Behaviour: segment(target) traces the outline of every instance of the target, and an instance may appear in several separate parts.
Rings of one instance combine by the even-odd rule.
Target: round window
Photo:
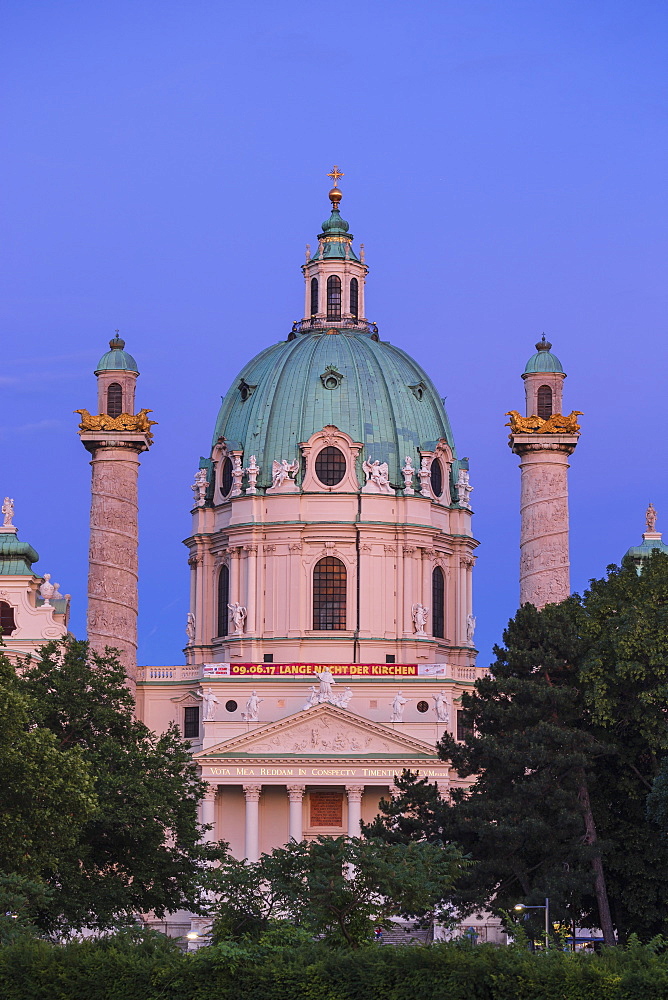
[[[344,455],[337,447],[329,446],[321,450],[317,456],[315,462],[315,471],[317,476],[321,483],[328,486],[334,486],[342,481],[346,473],[346,460]]]
[[[232,488],[232,461],[230,457],[227,457],[224,462],[221,475],[220,491],[223,496],[227,496],[230,492]]]
[[[228,700],[225,705],[226,710],[231,713],[235,712],[237,710],[238,706],[237,702],[233,700]]]
[[[340,381],[334,376],[328,376],[325,380],[324,384],[326,388],[332,390],[338,387]]]
[[[440,497],[443,491],[443,475],[441,463],[437,458],[432,461],[430,472],[431,480],[431,487],[435,497]]]
[[[419,700],[417,704],[417,710],[421,713],[426,713],[429,708],[428,702],[423,700]]]

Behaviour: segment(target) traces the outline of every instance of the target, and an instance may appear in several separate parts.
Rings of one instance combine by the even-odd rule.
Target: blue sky
[[[567,370],[564,408],[583,410],[582,437],[571,464],[572,586],[579,591],[641,537],[645,507],[651,498],[668,533],[668,497],[665,447],[668,7],[660,1],[342,0],[335,4],[291,2],[17,0],[4,6],[0,21],[2,261],[0,269],[0,494],[14,496],[19,534],[40,552],[39,572],[50,572],[73,597],[72,629],[84,635],[89,469],[72,410],[95,407],[94,366],[116,327],[139,362],[138,404],[154,409],[156,441],[141,470],[140,663],[181,663],[189,570],[181,540],[189,534],[190,485],[201,454],[207,454],[221,396],[249,356],[285,336],[302,311],[302,254],[327,214],[328,171],[335,162],[345,171],[343,211],[370,264],[366,311],[384,338],[412,352],[446,397],[459,454],[470,456],[478,556],[474,596],[482,664],[517,606],[519,471],[506,443],[505,410],[523,407],[522,367],[544,331]]]

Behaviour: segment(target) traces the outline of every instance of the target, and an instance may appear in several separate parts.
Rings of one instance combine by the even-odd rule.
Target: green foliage
[[[71,820],[62,836],[68,849],[48,850],[54,841],[43,828],[49,817],[49,800],[35,798],[34,823],[17,821],[25,836],[43,847],[29,873],[38,875],[53,888],[50,904],[40,913],[40,925],[47,929],[107,928],[132,919],[133,914],[152,910],[159,916],[182,907],[198,910],[207,859],[219,856],[215,850],[201,843],[196,807],[204,791],[189,749],[174,726],[158,736],[133,717],[133,699],[125,684],[125,673],[112,650],[103,657],[90,652],[87,644],[70,638],[44,647],[39,658],[28,662],[16,683],[31,737],[50,749],[55,771],[65,773],[60,785],[54,780],[52,786],[53,808],[67,809]],[[11,855],[12,842],[19,843],[24,856],[29,854],[13,829],[6,840],[3,870],[23,872],[17,848]],[[82,797],[88,808],[83,816],[75,812]],[[46,781],[51,773],[44,768]]]
[[[393,844],[358,838],[323,838],[311,842],[291,843],[264,856],[255,864],[240,862],[228,856],[212,874],[218,901],[215,905],[214,941],[260,937],[278,916],[289,920],[323,939],[331,945],[356,948],[372,939],[374,926],[388,926],[393,916],[420,917],[433,910],[449,895],[453,882],[466,863],[457,849],[424,843]]]
[[[186,955],[158,935],[134,933],[56,946],[35,940],[22,940],[0,950],[0,994],[4,1000],[268,1000],[454,1000],[639,1000],[662,1000],[668,994],[668,962],[663,941],[646,946],[630,940],[628,948],[609,949],[601,955],[570,954],[556,950],[535,955],[522,948],[442,944],[425,947],[363,947],[356,951],[336,949],[323,943],[287,944],[275,947],[266,939],[243,943],[226,942]]]
[[[644,940],[668,930],[668,734],[665,711],[668,697],[668,557],[657,552],[638,575],[632,563],[610,568],[607,579],[592,582],[588,592],[539,611],[527,604],[508,625],[489,676],[477,681],[474,692],[461,697],[468,737],[462,743],[446,735],[439,748],[440,756],[451,761],[461,777],[475,779],[471,791],[455,790],[450,804],[439,800],[426,783],[407,773],[398,783],[402,795],[382,805],[380,817],[365,831],[393,842],[420,839],[459,843],[475,862],[456,885],[458,906],[467,913],[491,900],[496,913],[511,909],[516,901],[539,905],[549,895],[555,920],[577,920],[583,926],[602,926],[601,907],[608,905],[620,939],[635,931]],[[528,920],[538,937],[541,917]]]
[[[60,864],[74,848],[83,825],[92,817],[98,805],[90,766],[80,748],[73,747],[63,750],[52,733],[33,724],[31,700],[6,657],[0,654],[0,786],[2,790],[0,801],[0,871],[16,879],[4,878],[2,892],[22,892],[21,885],[33,901],[39,894],[36,886],[46,869]]]

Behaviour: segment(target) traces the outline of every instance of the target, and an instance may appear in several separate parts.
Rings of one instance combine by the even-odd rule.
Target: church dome
[[[535,345],[537,350],[535,354],[529,359],[525,367],[525,374],[542,373],[553,373],[564,374],[563,366],[557,357],[550,352],[552,345],[543,335],[542,340]]]
[[[438,392],[424,370],[405,351],[379,339],[367,329],[321,328],[266,348],[244,367],[223,400],[213,436],[213,445],[223,436],[229,450],[244,449],[244,461],[254,454],[261,470],[257,486],[270,487],[273,460],[301,460],[299,444],[331,424],[363,444],[361,460],[368,458],[388,463],[390,480],[396,488],[404,486],[400,470],[407,455],[420,467],[419,449],[433,451],[441,438],[446,440],[454,455],[454,444],[449,421]],[[360,485],[365,481],[360,467],[357,471]]]
[[[0,532],[0,576],[11,575],[32,575],[32,564],[39,559],[38,553],[29,543],[21,542],[12,528],[12,532]]]
[[[98,364],[95,371],[96,375],[104,371],[128,371],[138,373],[137,364],[133,356],[124,350],[125,342],[122,338],[116,337],[109,341],[110,350],[103,355]]]

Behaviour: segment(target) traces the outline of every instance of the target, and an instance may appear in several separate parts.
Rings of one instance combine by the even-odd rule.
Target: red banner
[[[328,671],[335,676],[403,677],[422,676],[447,676],[447,664],[356,664],[268,663],[214,663],[204,665],[204,675],[214,677],[268,676],[275,677],[294,677],[314,676]]]

